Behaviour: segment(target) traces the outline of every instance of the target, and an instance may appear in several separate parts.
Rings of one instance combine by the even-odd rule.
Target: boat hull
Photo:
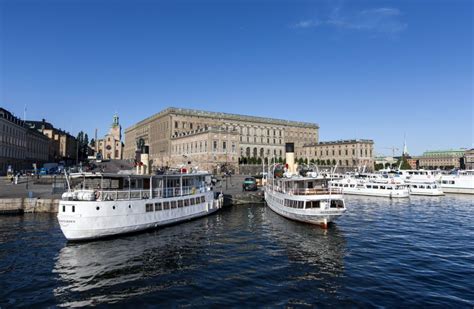
[[[441,189],[442,189],[444,193],[451,193],[468,194],[474,194],[474,188],[470,188],[454,187],[443,187],[442,185]]]
[[[80,201],[61,201],[59,206],[58,219],[62,231],[67,240],[72,241],[77,241],[90,240],[124,234],[137,232],[172,224],[175,224],[208,215],[216,211],[222,207],[222,200],[213,200],[212,192],[206,196],[205,202],[189,206],[169,209],[165,209],[158,211],[146,211],[146,205],[163,202],[165,199],[152,199],[117,201],[96,202]],[[74,205],[74,212],[71,211]]]
[[[269,208],[276,213],[288,219],[312,224],[323,225],[333,222],[343,214],[347,210],[345,209],[299,209],[286,207],[280,204],[275,202],[271,199],[266,197],[273,194],[280,198],[285,198],[284,194],[265,192],[265,198],[266,202]],[[318,200],[325,201],[333,199],[336,200],[343,200],[343,195],[330,195],[322,196],[318,195],[316,196],[304,196],[309,200]]]
[[[397,192],[396,191],[382,190],[377,190],[370,191],[369,189],[353,190],[348,190],[344,187],[343,192],[343,193],[349,195],[358,195],[369,196],[378,197],[399,198],[408,198],[409,194],[408,190],[401,190]]]
[[[440,190],[414,190],[410,189],[410,195],[430,196],[443,196],[444,194],[444,192]]]

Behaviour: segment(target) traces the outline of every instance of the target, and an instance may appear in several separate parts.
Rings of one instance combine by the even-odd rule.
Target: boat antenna
[[[64,172],[66,181],[68,188],[68,192],[71,192],[70,184],[68,175],[66,169],[64,169]]]

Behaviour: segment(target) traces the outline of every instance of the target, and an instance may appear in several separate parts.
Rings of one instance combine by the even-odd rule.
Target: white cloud
[[[304,21],[300,21],[292,25],[291,24],[291,28],[307,28],[316,27],[320,25],[322,23],[316,20],[302,20]]]
[[[310,19],[301,21],[292,25],[292,28],[302,28],[300,29],[325,26],[355,31],[361,31],[384,34],[396,34],[406,29],[407,24],[401,21],[402,14],[399,9],[395,8],[385,7],[368,9],[346,13],[341,13],[341,8],[336,6],[332,11],[329,17],[320,21]]]

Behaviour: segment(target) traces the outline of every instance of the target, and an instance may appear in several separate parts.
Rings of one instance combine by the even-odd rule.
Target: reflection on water
[[[89,305],[104,302],[114,302],[154,291],[161,288],[166,288],[166,285],[182,285],[188,283],[177,278],[176,273],[188,271],[205,263],[205,247],[208,242],[206,235],[209,221],[205,219],[150,232],[102,241],[83,243],[69,243],[60,250],[54,270],[59,276],[62,283],[54,292],[55,296],[62,301],[62,305],[73,306]],[[168,278],[171,280],[162,286],[153,283],[153,278]],[[218,222],[218,218],[214,218],[213,223]]]
[[[335,293],[340,285],[336,280],[344,272],[343,261],[345,240],[338,228],[323,230],[316,226],[289,221],[261,206],[241,207],[224,210],[221,214],[152,232],[103,241],[67,244],[59,252],[54,270],[61,283],[53,292],[59,303],[64,306],[77,306],[128,301],[137,297],[166,298],[174,294],[185,293],[186,298],[181,298],[181,304],[234,304],[239,299],[249,304],[258,304],[261,299],[260,294],[270,297],[273,293],[286,290],[301,281],[318,282],[310,289],[294,293],[290,303],[305,299],[299,294],[317,293]],[[228,289],[241,292],[226,295]],[[296,265],[297,271],[288,271]],[[169,303],[176,304],[176,299]]]
[[[268,225],[268,230],[271,237],[286,250],[289,261],[314,266],[311,272],[306,274],[298,279],[304,280],[311,279],[320,280],[331,289],[336,289],[338,284],[335,279],[344,273],[345,238],[336,224],[331,224],[329,229],[321,229],[319,226],[292,221],[282,217],[267,208],[264,214],[264,223]]]

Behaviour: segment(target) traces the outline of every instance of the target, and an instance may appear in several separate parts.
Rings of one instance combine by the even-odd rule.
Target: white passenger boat
[[[444,194],[443,190],[441,188],[438,183],[434,181],[430,182],[414,181],[405,181],[408,186],[410,195],[414,195],[435,196],[443,196]]]
[[[92,173],[71,175],[71,184],[74,189],[64,193],[59,204],[58,219],[62,232],[68,240],[86,240],[139,231],[179,222],[207,215],[214,212],[222,207],[223,201],[222,194],[216,199],[210,185],[210,175],[206,173],[198,173],[163,175],[153,176]]]
[[[474,170],[464,170],[462,171],[458,171],[456,174],[444,175],[441,176],[440,185],[442,189],[445,193],[455,193],[474,194]]]
[[[404,180],[414,182],[432,182],[440,180],[441,174],[435,171],[427,170],[419,169],[421,170],[398,170],[395,172],[398,176],[399,177]]]
[[[274,165],[268,173],[269,178],[265,187],[265,200],[269,208],[278,214],[289,219],[314,224],[319,224],[324,228],[328,228],[328,223],[332,222],[344,213],[346,209],[343,197],[340,189],[329,189],[327,186],[327,179],[321,176],[315,177],[302,177],[296,174],[296,169],[294,163],[294,143],[286,143],[286,160],[288,167],[287,172],[281,177],[275,177],[275,170],[279,167]]]
[[[350,178],[346,178],[346,179],[330,181],[329,184],[329,188],[334,189],[341,189],[343,194],[356,195],[377,196],[381,197],[400,198],[404,198],[409,197],[409,193],[408,186],[402,182],[397,182],[392,179],[381,179],[377,181],[373,180],[365,180]]]

